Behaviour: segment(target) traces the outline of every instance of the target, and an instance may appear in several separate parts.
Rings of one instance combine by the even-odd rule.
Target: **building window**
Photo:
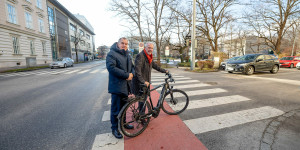
[[[44,41],[42,41],[42,47],[44,56],[46,53],[46,42]]]
[[[87,39],[90,39],[90,35],[86,34]]]
[[[45,32],[44,29],[44,22],[40,17],[39,20],[39,31],[43,33]]]
[[[80,35],[84,36],[84,32],[80,29],[79,28],[80,32]]]
[[[12,23],[17,24],[16,12],[15,7],[9,4],[7,4],[8,16],[8,22]]]
[[[81,45],[84,46],[85,46],[85,41],[81,41]]]
[[[42,4],[41,0],[37,0],[36,3],[37,1],[37,7],[41,9],[42,9]]]
[[[16,54],[20,54],[19,43],[19,38],[15,36],[12,37],[13,47],[13,53]]]
[[[31,55],[34,55],[35,53],[34,40],[30,40],[30,45]]]
[[[72,31],[76,31],[76,26],[70,23],[70,28]]]
[[[25,12],[26,26],[27,28],[32,29],[33,28],[32,25],[32,17],[30,13],[26,12]]]
[[[71,42],[75,42],[75,37],[73,36],[71,36]]]

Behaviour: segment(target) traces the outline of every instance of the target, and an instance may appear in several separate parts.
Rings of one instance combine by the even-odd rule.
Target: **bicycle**
[[[146,85],[142,84],[142,90],[140,90],[140,95],[133,98],[128,99],[129,102],[122,108],[118,116],[119,124],[119,128],[122,133],[128,137],[134,137],[140,135],[147,127],[150,121],[151,117],[157,118],[159,114],[161,109],[167,114],[172,115],[176,115],[182,113],[187,107],[189,103],[189,98],[185,92],[181,90],[172,88],[174,87],[169,85],[169,82],[175,82],[170,73],[165,74],[169,77],[165,78],[165,83],[159,85],[150,90],[150,86],[146,87]],[[156,107],[153,107],[153,105],[150,92],[162,87],[162,90]],[[133,125],[134,129],[129,129],[125,128],[125,125]],[[147,100],[149,96],[149,101]]]

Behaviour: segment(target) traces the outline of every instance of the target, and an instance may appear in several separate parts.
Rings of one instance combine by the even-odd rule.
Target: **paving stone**
[[[271,146],[269,144],[262,142],[261,145],[260,150],[271,150]]]
[[[281,122],[285,121],[286,117],[281,116],[277,118],[277,121]]]
[[[276,121],[274,121],[269,125],[272,126],[276,127],[280,125],[280,122]]]
[[[274,139],[274,135],[273,134],[265,133],[263,138],[262,141],[266,143],[271,145],[272,144]]]

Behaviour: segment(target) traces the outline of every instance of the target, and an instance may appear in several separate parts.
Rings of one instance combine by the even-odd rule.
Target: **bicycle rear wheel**
[[[151,110],[150,105],[148,101],[145,102],[145,111],[143,112],[141,108],[144,106],[140,103],[142,103],[144,104],[144,100],[143,100],[139,98],[135,98],[137,99],[133,100],[127,105],[126,106],[122,113],[122,114],[119,120],[119,123],[121,131],[123,134],[129,137],[133,137],[137,136],[143,132],[146,128],[150,120],[151,116],[148,117],[144,114],[151,114],[149,113]],[[127,125],[131,125],[135,128],[132,129],[128,129],[124,127]],[[139,103],[141,106],[139,109]]]
[[[189,103],[189,99],[186,93],[183,91],[177,89],[173,89],[171,95],[171,92],[168,92],[165,96],[163,103],[162,108],[164,112],[170,115],[175,115],[179,114],[184,111],[187,107]]]

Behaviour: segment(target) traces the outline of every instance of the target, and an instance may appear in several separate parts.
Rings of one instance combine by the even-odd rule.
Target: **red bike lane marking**
[[[201,142],[189,129],[183,122],[178,115],[169,115],[165,113],[161,109],[159,116],[153,120],[151,120],[148,126],[145,131],[138,136],[132,138],[124,137],[124,150],[156,150],[160,149],[173,150],[181,150],[185,149],[202,150],[208,150]],[[156,106],[160,95],[157,91],[153,91],[151,94],[152,101],[154,106]]]

